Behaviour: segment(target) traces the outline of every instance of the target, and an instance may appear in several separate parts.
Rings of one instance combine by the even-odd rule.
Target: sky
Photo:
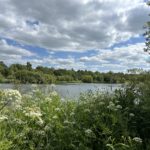
[[[150,20],[148,15],[150,12],[150,8],[146,5],[145,0],[70,0],[0,0],[0,61],[4,61],[8,65],[15,63],[26,64],[26,62],[31,62],[34,67],[40,65],[49,67],[82,70],[87,70],[105,72],[109,71],[118,72],[124,72],[129,69],[135,68],[150,69],[150,55],[143,51],[145,44],[145,40],[143,36],[145,30],[143,27],[148,20]]]

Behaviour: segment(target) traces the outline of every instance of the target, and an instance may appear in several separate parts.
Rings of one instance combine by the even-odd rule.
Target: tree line
[[[124,73],[120,72],[121,73],[115,73],[110,71],[106,73],[95,71],[97,72],[94,72],[86,70],[79,70],[75,71],[74,69],[69,70],[65,69],[58,69],[50,68],[42,66],[38,66],[35,68],[33,68],[31,63],[29,62],[28,61],[25,65],[19,64],[13,64],[9,66],[8,66],[3,62],[1,60],[0,65],[0,82],[3,83],[24,83],[22,84],[31,83],[41,84],[60,83],[71,83],[75,82],[92,83],[123,83],[135,80],[143,82],[146,78],[150,79],[150,71],[144,71],[141,69],[132,69],[128,70],[128,73]]]

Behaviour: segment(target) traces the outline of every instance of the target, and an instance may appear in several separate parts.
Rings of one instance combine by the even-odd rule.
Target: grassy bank
[[[1,150],[73,150],[150,150],[150,92],[150,82],[145,84],[141,83],[137,85],[130,85],[124,90],[116,91],[113,95],[96,93],[89,92],[81,95],[78,101],[61,99],[58,94],[54,91],[46,95],[37,89],[30,93],[22,96],[18,90],[0,90],[0,146]]]

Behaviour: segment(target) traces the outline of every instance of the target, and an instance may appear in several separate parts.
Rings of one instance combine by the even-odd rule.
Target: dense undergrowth
[[[140,83],[137,85],[131,84],[123,90],[119,90],[112,94],[101,94],[98,92],[94,93],[90,91],[87,93],[81,95],[78,101],[61,99],[57,93],[53,91],[46,95],[36,88],[32,93],[21,95],[19,91],[15,90],[0,90],[0,149],[3,150],[71,150],[149,150],[150,148],[150,86],[150,82],[145,83]]]

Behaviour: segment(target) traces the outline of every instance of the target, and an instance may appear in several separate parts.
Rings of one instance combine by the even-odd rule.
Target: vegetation
[[[20,94],[20,92],[16,90],[0,90],[0,146],[1,150],[67,150],[150,150],[150,90],[150,83],[148,80],[147,84],[141,83],[136,84],[131,84],[123,90],[117,90],[113,95],[89,92],[81,95],[79,101],[69,100],[71,101],[62,100],[55,91],[50,91],[47,95],[36,88],[32,93],[24,94]]]
[[[147,30],[144,35],[146,40],[146,44],[145,42],[146,46],[145,51],[148,52],[150,52],[150,21],[148,21],[145,26],[145,27]],[[148,6],[150,6],[150,1],[147,2]],[[149,13],[149,15],[150,15],[150,14]]]
[[[34,83],[41,84],[45,83],[49,84],[52,83],[71,82],[78,82],[93,83],[91,82],[98,83],[123,83],[135,80],[140,81],[144,81],[145,77],[150,79],[150,73],[148,70],[147,72],[140,69],[132,69],[128,70],[129,74],[119,73],[115,73],[111,72],[105,73],[101,73],[97,71],[95,72],[85,70],[81,70],[75,71],[76,70],[57,69],[39,66],[35,67],[37,68],[32,68],[32,66],[28,61],[26,65],[17,64],[13,64],[8,67],[8,66],[3,63],[5,62],[0,62],[0,82],[15,83]]]
[[[110,72],[106,73],[95,72],[79,70],[78,71],[61,69],[56,69],[39,66],[33,69],[31,64],[28,61],[26,65],[14,64],[8,67],[2,61],[0,64],[0,82],[35,83],[54,83],[66,81],[69,82],[85,82],[89,83],[93,82],[104,83],[122,83],[129,82],[124,89],[116,90],[113,94],[88,91],[87,93],[83,93],[78,100],[64,100],[54,91],[49,91],[47,94],[36,88],[31,92],[26,94],[22,94],[17,90],[0,90],[0,149],[3,150],[77,150],[150,150],[150,76],[150,72],[146,72],[140,69],[133,69],[129,70],[129,74],[117,73]],[[146,43],[146,51],[150,50],[149,34],[150,24],[148,21],[148,30],[145,34],[147,42]]]

